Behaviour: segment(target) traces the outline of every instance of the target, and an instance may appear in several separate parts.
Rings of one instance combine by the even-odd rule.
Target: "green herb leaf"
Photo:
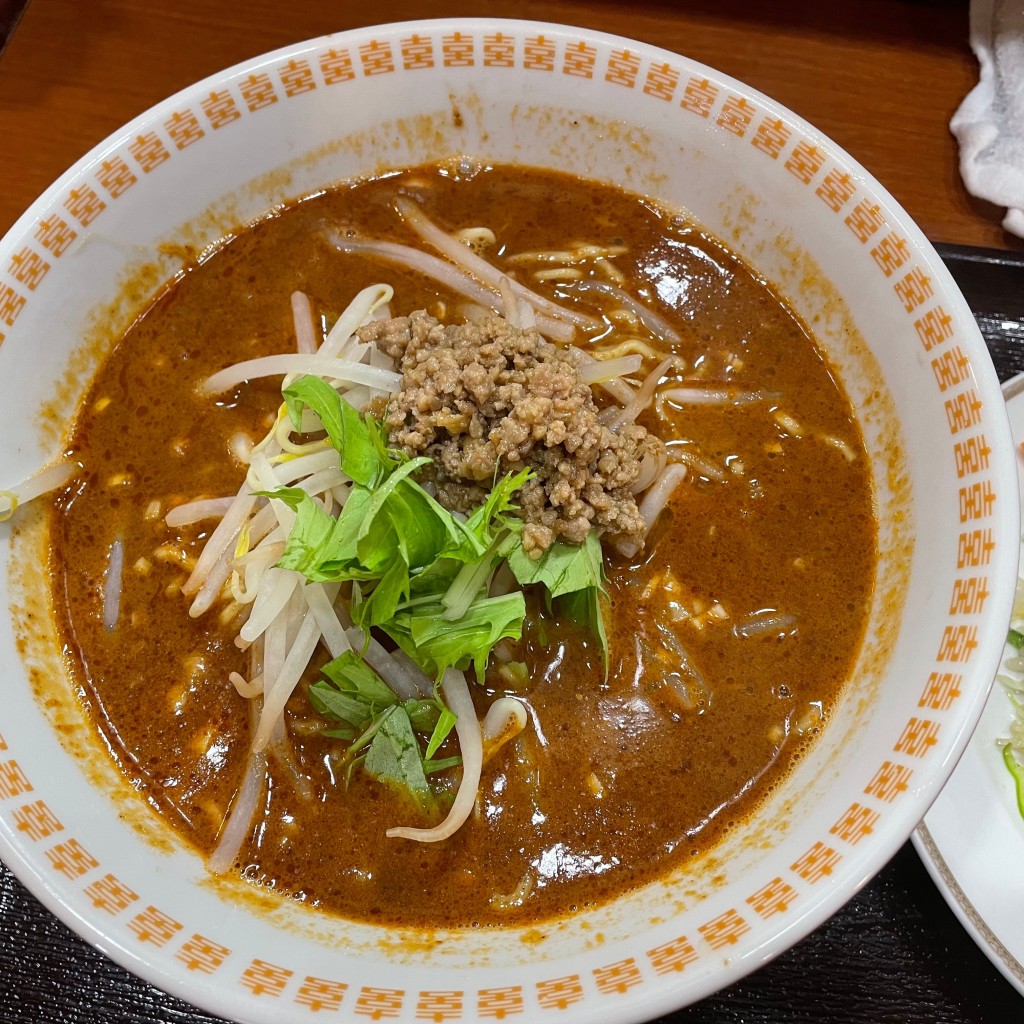
[[[445,619],[456,620],[462,618],[476,599],[485,594],[494,571],[498,565],[518,543],[518,535],[506,530],[497,537],[478,561],[464,563],[442,598]]]
[[[430,760],[455,726],[457,722],[457,716],[438,699],[440,711],[425,752],[424,757],[425,762]]]
[[[381,709],[399,702],[396,694],[356,652],[350,650],[343,653],[322,667],[322,672],[338,689],[351,693],[359,700],[375,709]]]
[[[454,756],[438,760],[425,760],[423,766],[424,772],[428,775],[454,767],[460,766],[462,762],[461,756]]]
[[[523,585],[543,583],[553,598],[589,587],[603,587],[603,567],[601,546],[595,531],[591,530],[583,544],[576,545],[555,541],[539,559],[531,559],[519,545],[510,553],[508,559],[509,565],[517,579]]]
[[[353,490],[346,507],[353,506],[348,517],[335,520],[325,512],[320,504],[300,488],[280,488],[270,492],[255,492],[259,495],[282,501],[296,512],[296,522],[287,538],[285,550],[276,565],[301,572],[310,582],[330,582],[355,578],[374,578],[365,572],[353,576],[353,563],[357,572],[355,541],[352,526],[358,523],[359,509],[366,504],[365,492],[357,488]]]
[[[342,471],[354,481],[365,486],[371,486],[390,466],[382,465],[379,449],[372,436],[375,428],[366,420],[325,381],[317,376],[309,375],[300,378],[284,389],[283,393],[289,415],[296,430],[301,430],[303,408],[308,405],[320,419],[332,444],[340,454]]]
[[[324,736],[350,741],[346,754],[348,780],[355,765],[362,765],[371,776],[404,789],[422,809],[427,809],[432,798],[423,762],[432,757],[454,726],[456,718],[435,693],[434,699],[401,700],[355,651],[347,651],[321,669],[327,678],[311,684],[308,693],[313,707],[323,716],[340,720],[352,727],[324,730]],[[421,751],[417,733],[430,736],[426,756]]]
[[[410,699],[403,702],[402,706],[408,715],[415,731],[422,735],[429,735],[434,732],[443,715],[450,715],[454,723],[455,716],[444,705],[434,701],[425,699],[417,700]]]
[[[461,544],[464,531],[458,521],[410,477],[415,472],[431,461],[425,457],[411,460],[395,470],[370,493],[369,499],[359,511],[360,522],[357,534],[358,560],[364,568],[382,575],[396,558],[401,558],[411,572],[423,569],[448,550]],[[349,518],[347,501],[338,521]]]
[[[603,556],[600,541],[592,529],[582,545],[572,545],[557,541],[537,560],[531,559],[518,545],[508,556],[509,565],[520,584],[542,584],[547,588],[550,598],[558,603],[558,608],[583,628],[591,630],[597,637],[601,648],[606,677],[609,669],[609,651],[604,616],[604,606],[607,600],[604,590]]]
[[[396,706],[388,713],[371,741],[363,766],[372,777],[398,785],[408,793],[423,809],[427,809],[433,801],[433,795],[426,778],[419,746],[409,717],[404,708]]]
[[[497,533],[514,524],[508,513],[519,509],[512,500],[514,494],[534,476],[533,472],[527,468],[515,474],[509,474],[495,482],[484,504],[476,509],[469,517],[465,525],[468,531],[478,538],[484,547],[489,547],[493,542]]]
[[[491,650],[503,638],[520,639],[525,612],[525,600],[520,592],[500,596],[478,598],[458,621],[445,619],[443,606],[438,602],[398,611],[392,623],[385,627],[394,640],[430,674],[439,679],[448,667],[466,668],[474,664],[478,682],[482,684]]]
[[[388,569],[367,598],[358,602],[353,600],[351,608],[353,621],[367,631],[372,627],[379,624],[385,624],[392,619],[399,605],[409,598],[410,579],[407,565],[400,559],[396,559]]]
[[[324,666],[321,671],[328,679],[315,681],[309,688],[309,698],[316,711],[326,717],[338,718],[358,730],[364,730],[379,713],[398,703],[400,699],[354,651],[347,651]]]
[[[321,735],[328,738],[343,740],[352,740],[356,738],[357,734],[355,730],[338,727],[334,729],[325,729],[321,731]]]
[[[325,665],[320,671],[328,678],[312,683],[309,692],[311,701],[318,712],[326,716],[340,719],[357,728],[364,728],[367,722],[392,706],[401,706],[411,721],[416,732],[430,736],[435,750],[455,724],[456,717],[445,705],[436,692],[433,699],[401,699],[355,651],[347,651]]]
[[[341,692],[325,681],[319,680],[310,685],[308,693],[311,704],[318,713],[326,717],[336,718],[349,723],[357,729],[362,729],[373,718],[365,703],[347,693]],[[335,730],[330,734],[338,738],[353,739],[356,734],[351,730]]]
[[[312,582],[323,582],[331,578],[316,571],[322,560],[322,552],[335,546],[332,539],[338,525],[309,494],[299,488],[288,487],[269,492],[256,492],[262,496],[282,501],[296,513],[296,521],[287,539],[284,553],[278,563],[279,567],[299,570]]]

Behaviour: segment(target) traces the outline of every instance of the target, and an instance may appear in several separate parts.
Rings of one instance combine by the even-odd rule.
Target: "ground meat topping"
[[[373,342],[396,361],[403,376],[401,391],[389,401],[386,418],[391,443],[411,456],[426,454],[435,460],[428,474],[437,488],[438,500],[451,510],[467,513],[484,501],[495,476],[529,467],[536,475],[520,491],[524,551],[538,558],[557,538],[580,544],[593,527],[600,534],[641,543],[644,526],[631,490],[646,454],[657,454],[662,443],[641,426],[630,424],[615,432],[600,423],[590,386],[580,379],[578,356],[545,340],[534,329],[518,329],[497,316],[476,324],[443,325],[422,311],[405,317],[371,323],[358,331],[362,340]]]

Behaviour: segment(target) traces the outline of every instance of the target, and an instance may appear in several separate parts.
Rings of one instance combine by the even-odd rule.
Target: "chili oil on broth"
[[[528,706],[530,726],[485,766],[475,815],[453,838],[432,845],[384,838],[386,827],[416,823],[416,812],[381,784],[355,773],[348,787],[335,769],[338,743],[321,737],[303,691],[289,702],[297,769],[310,781],[313,799],[303,799],[287,767],[271,759],[263,812],[239,862],[246,879],[348,918],[429,927],[538,921],[597,904],[707,852],[754,811],[792,766],[838,697],[862,639],[876,563],[870,469],[848,401],[801,323],[748,267],[688,223],[624,192],[550,172],[499,167],[463,176],[431,166],[332,190],[284,208],[238,234],[162,292],[103,364],[84,401],[69,444],[85,473],[55,511],[54,600],[73,671],[92,719],[121,770],[163,819],[203,854],[210,853],[245,766],[250,710],[227,679],[246,664],[219,605],[195,622],[179,589],[213,525],[172,532],[162,521],[168,509],[193,498],[234,492],[245,470],[230,451],[233,436],[264,434],[281,399],[276,383],[252,382],[216,401],[196,395],[196,385],[217,369],[251,357],[294,349],[290,294],[301,289],[329,325],[358,289],[381,279],[393,284],[395,316],[423,308],[442,317],[461,303],[414,272],[333,251],[321,237],[324,225],[415,245],[390,205],[399,189],[414,196],[430,216],[452,230],[483,224],[498,237],[493,262],[522,251],[561,250],[578,239],[628,248],[614,260],[631,290],[671,319],[683,339],[674,348],[685,365],[668,376],[773,393],[775,402],[645,412],[647,427],[726,470],[723,480],[689,472],[636,560],[608,563],[610,670],[607,674],[592,640],[533,606],[514,657],[527,661],[529,683],[513,688],[493,669],[474,695],[481,713],[493,696],[511,692]],[[117,626],[103,626],[103,590],[114,539],[123,544],[125,566]],[[734,626],[765,609],[786,614],[795,626],[738,639]],[[561,302],[599,311],[595,301],[552,284],[534,286]],[[791,417],[786,430],[769,411],[776,405]],[[827,438],[840,438],[857,456],[851,460]]]

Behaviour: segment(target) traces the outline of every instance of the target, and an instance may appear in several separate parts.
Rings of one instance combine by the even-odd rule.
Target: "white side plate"
[[[950,780],[913,837],[914,845],[948,904],[982,950],[1017,990],[1024,994],[1024,858],[1024,821],[1017,812],[1013,781],[1004,766],[997,740],[1006,736],[1014,712],[1004,688],[997,684],[992,690],[976,732]],[[1024,373],[1003,384],[1015,446],[1024,442]],[[1024,502],[1024,477],[1018,482]]]

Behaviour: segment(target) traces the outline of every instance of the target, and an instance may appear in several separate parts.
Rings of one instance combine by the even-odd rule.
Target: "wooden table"
[[[842,3],[796,0],[781,5],[739,0],[461,0],[384,0],[376,5],[340,0],[182,0],[164,4],[138,0],[36,0],[29,7],[0,64],[0,234],[54,178],[108,134],[156,102],[204,76],[265,51],[322,33],[384,21],[459,15],[522,17],[577,24],[632,36],[687,55],[749,83],[799,113],[845,148],[883,183],[933,240],[1002,247],[1012,243],[1000,228],[1001,210],[971,198],[961,185],[949,118],[978,77],[974,60],[967,46],[967,3],[870,0]]]
[[[273,48],[319,34],[381,21],[475,15],[535,18],[583,25],[638,38],[687,55],[746,81],[805,117],[843,146],[886,186],[934,241],[1004,248],[1022,247],[999,227],[1002,211],[968,196],[961,183],[948,120],[978,75],[967,41],[967,3],[900,0],[797,1],[766,5],[752,0],[577,0],[387,0],[373,5],[346,0],[63,0],[33,0],[0,60],[0,233],[4,232],[51,181],[109,133],[154,103],[209,73]],[[731,989],[669,1018],[675,1024],[750,1022],[992,1021],[1020,1019],[1021,1000],[962,932],[908,846],[847,908],[792,951]],[[212,1020],[138,982],[70,935],[5,873],[0,881],[0,1019],[10,1022],[204,1022]],[[0,17],[18,5],[3,0]]]

